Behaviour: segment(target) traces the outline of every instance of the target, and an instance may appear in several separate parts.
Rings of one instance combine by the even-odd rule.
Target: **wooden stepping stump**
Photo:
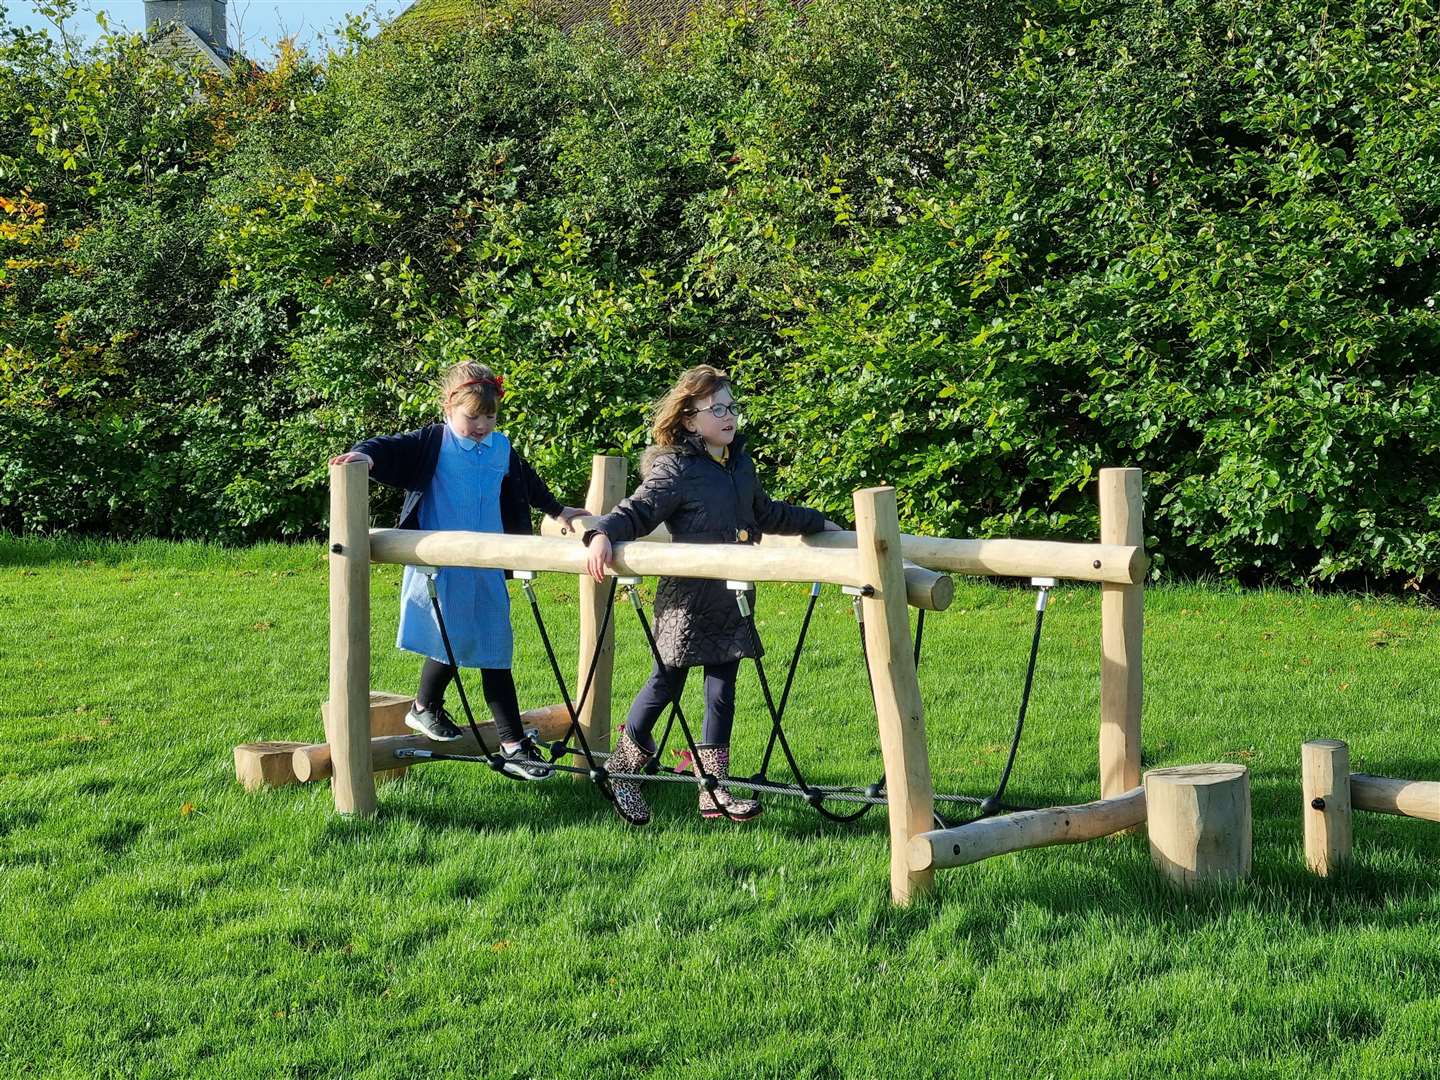
[[[264,788],[275,788],[329,776],[329,748],[324,743],[319,746],[324,758],[324,777],[312,777],[309,772],[297,773],[294,764],[296,750],[311,747],[309,743],[292,741],[267,741],[243,744],[234,749],[236,776],[248,792]],[[372,691],[369,696],[372,735],[376,737],[413,734],[403,723],[413,698],[408,696]],[[406,766],[400,766],[375,773],[377,782],[399,779],[406,774]],[[321,706],[323,721],[328,702]]]
[[[275,788],[299,782],[293,771],[292,760],[294,750],[306,744],[290,741],[268,741],[242,744],[234,748],[234,757],[236,778],[248,792],[264,788]]]
[[[1150,850],[1153,864],[1179,888],[1188,889],[1210,883],[1232,882],[1246,878],[1251,870],[1252,826],[1249,771],[1245,766],[1232,764],[1202,764],[1151,770],[1144,777]]]

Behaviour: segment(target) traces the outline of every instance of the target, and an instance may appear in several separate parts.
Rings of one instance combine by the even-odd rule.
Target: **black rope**
[[[913,661],[917,674],[921,658],[926,609],[917,607],[917,616],[913,649]]]
[[[612,580],[597,641],[597,646],[578,705],[572,703],[533,592],[527,579],[524,584],[537,620],[537,625],[570,718],[570,726],[562,746],[566,744],[572,731],[578,737],[589,768],[582,770],[556,764],[557,752],[549,763],[552,769],[587,772],[608,800],[615,803],[615,797],[604,772],[596,763],[578,721],[578,709],[582,708],[591,688],[605,634],[613,608],[615,584]],[[504,770],[505,758],[499,753],[487,751],[468,700],[440,605],[434,575],[428,575],[427,587],[448,661],[455,670],[455,682],[468,723],[483,757],[427,752],[425,756],[433,759],[484,762],[494,770],[512,779]],[[418,753],[405,756],[420,757]],[[529,742],[528,736],[522,741]]]
[[[845,785],[810,785],[809,793],[821,793],[826,799],[886,806],[888,800],[884,794]],[[722,780],[716,776],[716,786],[728,789],[747,790],[756,789],[768,794],[805,798],[807,793],[794,785],[775,782],[756,783],[753,778],[733,777]],[[607,772],[608,779],[644,782],[652,780],[685,783],[697,786],[703,786],[703,779],[691,772],[664,767],[653,773],[645,772],[633,773]],[[395,752],[397,759],[449,761],[484,763],[488,759],[479,756],[416,748],[403,748]],[[981,800],[973,795],[935,794],[936,801],[978,804]],[[555,764],[557,770],[580,775],[588,774],[585,767]],[[569,754],[578,755],[579,750],[569,749]]]
[[[454,680],[470,728],[474,736],[478,748],[484,756],[483,760],[496,770],[503,773],[504,760],[499,754],[487,751],[468,700],[460,673],[460,669],[455,656],[440,606],[436,581],[438,570],[435,574],[427,573],[427,590],[436,618],[448,662],[454,671]]]
[[[813,583],[811,589],[808,604],[790,661],[784,686],[782,692],[778,712],[782,719],[788,701],[802,650],[804,645],[820,591],[820,583]],[[777,739],[779,720],[772,718],[772,729],[762,759],[760,767],[755,776],[759,781],[766,781],[770,762]]]
[[[737,821],[746,820],[736,816],[718,799],[713,797],[720,782],[706,771],[696,743],[681,706],[683,682],[676,690],[671,701],[670,723],[667,723],[666,738],[670,732],[670,724],[678,720],[681,730],[691,754],[698,781],[711,795],[714,804],[728,820]],[[628,591],[658,671],[663,674],[667,669],[662,659],[650,624],[645,615],[634,585],[627,585]],[[657,754],[651,754],[651,758],[658,761]],[[663,772],[663,765],[659,771]]]
[[[872,702],[874,702],[874,684],[868,656],[868,647],[865,636],[864,619],[861,597],[857,595],[852,599],[852,606],[858,629],[862,657]],[[917,617],[917,628],[914,658],[918,670],[921,640],[923,635],[923,621],[924,609],[917,609],[919,613]],[[942,829],[947,828],[948,824],[944,818],[932,808],[932,816],[936,824]],[[886,778],[883,773],[877,782],[870,787],[877,792],[884,791]]]
[[[572,704],[569,691],[543,619],[535,592],[529,579],[522,583],[531,607],[541,639],[570,720],[565,736],[552,749],[552,763],[563,754],[572,734],[578,737],[582,754],[592,772],[598,767],[578,719],[591,691],[606,633],[612,616],[617,581],[612,578],[596,642],[580,697],[576,703]]]
[[[552,767],[562,771],[586,775],[628,823],[637,824],[622,808],[613,790],[609,770],[597,761],[596,752],[592,751],[579,721],[579,715],[592,689],[600,657],[613,614],[618,579],[612,577],[607,593],[604,611],[582,690],[577,704],[572,706],[567,685],[550,641],[534,590],[528,579],[523,583],[555,678],[570,717],[570,723],[564,737],[552,744],[550,758]],[[558,764],[558,759],[568,753],[577,753],[568,746],[572,734],[578,738],[586,766],[582,768]]]
[[[995,815],[1004,807],[1001,800],[1009,781],[1021,740],[1037,662],[1046,604],[1047,590],[1042,586],[1037,598],[1036,617],[1027,669],[1016,723],[1006,763],[994,793],[980,804],[978,819]]]
[[[771,741],[779,745],[795,780],[795,785],[809,806],[824,817],[838,823],[850,823],[862,817],[877,802],[866,802],[856,811],[846,814],[835,812],[824,805],[825,794],[807,783],[783,730],[781,713],[785,702],[778,708],[773,698],[762,660],[763,651],[753,611],[746,600],[744,590],[736,590],[737,603],[748,627],[752,645],[753,659],[772,724]],[[787,679],[786,691],[788,696],[789,685],[804,637],[804,625],[792,658],[790,675]],[[762,784],[768,782],[763,771],[752,779]],[[878,790],[872,785],[872,797],[878,796]],[[808,610],[805,626],[810,622]],[[815,594],[812,586],[812,608]]]

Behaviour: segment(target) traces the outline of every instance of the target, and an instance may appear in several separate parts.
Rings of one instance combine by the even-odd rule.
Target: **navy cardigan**
[[[419,504],[435,472],[443,439],[444,423],[435,423],[424,428],[402,434],[376,437],[358,444],[351,451],[368,455],[374,461],[369,474],[380,483],[405,489],[406,493],[398,528],[419,529]],[[504,533],[527,535],[533,534],[532,507],[557,518],[563,508],[540,477],[512,446],[509,466],[500,491],[500,511]]]

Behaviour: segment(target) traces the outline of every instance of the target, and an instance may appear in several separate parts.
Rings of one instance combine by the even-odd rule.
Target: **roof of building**
[[[173,23],[156,31],[150,41],[150,47],[158,55],[170,61],[200,59],[223,75],[231,74],[231,63],[237,58],[235,51],[224,45],[213,45],[207,42],[189,26]]]

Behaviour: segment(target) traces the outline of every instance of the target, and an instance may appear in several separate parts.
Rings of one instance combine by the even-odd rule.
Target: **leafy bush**
[[[323,60],[285,51],[274,70],[222,81],[158,64],[138,41],[115,36],[81,58],[38,35],[10,30],[0,60],[0,343],[7,382],[0,437],[0,527],[248,538],[313,534],[324,512],[324,458],[359,437],[432,418],[434,375],[459,357],[483,358],[508,375],[505,425],[552,481],[575,497],[595,450],[642,448],[646,405],[681,368],[703,360],[731,366],[745,390],[754,443],[774,490],[846,517],[853,487],[895,482],[908,527],[949,534],[1094,535],[1093,470],[1107,464],[1147,470],[1147,529],[1164,568],[1301,582],[1329,579],[1395,586],[1427,582],[1440,556],[1440,414],[1435,371],[1440,49],[1431,12],[1416,5],[1056,0],[1022,6],[955,0],[815,0],[802,11],[703,5],[690,35],[629,53],[601,25],[561,32],[520,5],[433,33],[403,23],[369,41],[357,23]]]

